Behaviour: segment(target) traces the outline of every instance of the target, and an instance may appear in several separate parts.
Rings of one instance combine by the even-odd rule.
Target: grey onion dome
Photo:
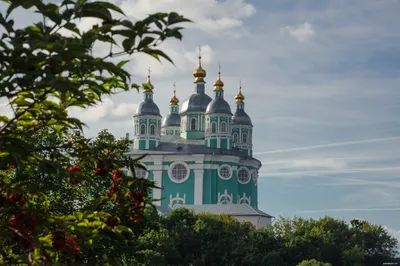
[[[189,112],[205,112],[209,103],[211,102],[212,98],[206,94],[202,93],[196,93],[186,98],[188,99],[185,99],[181,106],[180,114],[183,115]]]
[[[171,113],[162,119],[162,124],[163,129],[164,127],[175,126],[180,127],[181,117],[178,113]]]
[[[235,114],[232,117],[232,124],[235,125],[242,125],[253,126],[250,118],[247,114],[243,109],[238,109],[240,110],[236,110]]]
[[[208,104],[205,114],[216,114],[214,113],[223,114],[227,114],[232,115],[231,109],[229,104],[221,97],[217,97],[214,99]]]
[[[160,113],[160,111],[158,107],[154,102],[153,100],[147,100],[142,102],[141,102],[137,108],[134,117],[146,115],[161,116]]]

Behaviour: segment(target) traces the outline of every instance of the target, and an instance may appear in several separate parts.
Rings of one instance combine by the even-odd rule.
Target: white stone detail
[[[233,200],[233,194],[228,194],[227,189],[225,189],[223,194],[222,195],[219,191],[218,196],[218,204],[232,204]]]
[[[194,204],[199,204],[199,205],[203,204],[203,186],[204,170],[202,169],[198,169],[200,170],[194,170],[195,177],[194,192]]]
[[[258,182],[259,174],[258,170],[254,169],[252,172],[252,177],[254,185],[257,186]]]
[[[169,205],[167,205],[171,208],[172,208],[187,204],[186,203],[186,194],[183,195],[183,197],[180,197],[179,192],[176,195],[176,197],[173,197],[171,193],[169,199]]]
[[[246,197],[246,193],[244,192],[242,197],[241,198],[239,194],[238,193],[237,202],[239,204],[246,204],[250,205],[251,203],[251,198],[250,196]]]

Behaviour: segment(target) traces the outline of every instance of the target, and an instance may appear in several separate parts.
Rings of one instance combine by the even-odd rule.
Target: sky
[[[317,218],[326,215],[347,220],[358,218],[386,226],[389,232],[400,239],[400,93],[400,33],[398,27],[400,0],[271,0],[267,1],[225,0],[125,0],[116,2],[131,20],[143,19],[149,13],[177,11],[195,22],[185,25],[183,41],[173,40],[165,42],[161,47],[175,62],[174,66],[165,61],[161,64],[149,56],[135,54],[125,68],[133,74],[133,82],[145,83],[148,67],[152,69],[152,82],[155,87],[154,99],[163,115],[167,114],[174,81],[176,83],[177,95],[181,102],[194,91],[192,72],[196,68],[197,48],[201,47],[204,68],[208,71],[206,92],[212,96],[212,84],[217,78],[218,66],[221,65],[221,77],[225,84],[225,97],[233,107],[240,80],[246,100],[246,109],[254,124],[254,154],[262,163],[259,182],[259,209],[275,216],[297,216]],[[100,106],[85,110],[71,110],[72,114],[82,119],[88,126],[85,130],[87,136],[94,136],[105,127],[119,138],[133,132],[133,113],[143,97],[134,90],[105,98]],[[29,22],[28,16],[18,9],[14,15],[20,25]],[[88,28],[95,20],[85,20],[80,23],[80,29]],[[6,104],[0,103],[0,111],[6,112]],[[105,47],[98,46],[96,52],[105,52]],[[0,5],[0,10],[4,12],[4,5]]]

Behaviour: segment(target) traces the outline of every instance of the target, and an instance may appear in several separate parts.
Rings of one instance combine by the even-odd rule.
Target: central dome
[[[165,117],[163,118],[162,123],[162,127],[166,127],[173,126],[180,127],[181,119],[180,115],[177,113],[170,113]]]
[[[205,114],[214,114],[212,113],[227,114],[232,115],[230,105],[221,97],[217,97],[214,99],[208,104]]]
[[[211,102],[212,98],[206,94],[202,93],[196,93],[187,98],[182,104],[180,114],[183,115],[189,112],[205,112],[209,103]]]
[[[161,116],[160,113],[160,111],[157,105],[151,100],[147,100],[142,102],[141,102],[137,108],[134,117],[138,116],[147,115]]]

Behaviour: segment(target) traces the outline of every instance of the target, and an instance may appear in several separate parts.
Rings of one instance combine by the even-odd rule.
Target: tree
[[[331,264],[330,263],[326,263],[320,262],[314,259],[310,259],[312,260],[305,260],[298,264],[298,266],[331,266]]]
[[[13,112],[11,117],[0,115],[0,262],[7,264],[49,264],[64,263],[75,264],[86,263],[94,265],[107,263],[120,264],[105,253],[112,245],[126,242],[135,224],[139,222],[144,206],[150,202],[147,196],[152,186],[151,182],[124,175],[120,169],[127,166],[134,172],[135,161],[114,156],[100,146],[111,136],[103,134],[99,143],[89,141],[82,136],[83,123],[78,119],[70,116],[68,110],[72,107],[86,108],[98,104],[103,96],[148,86],[144,85],[130,84],[131,74],[122,68],[129,61],[117,59],[122,55],[130,55],[139,52],[148,54],[159,60],[163,58],[172,62],[168,56],[155,47],[168,38],[182,38],[181,28],[175,25],[189,21],[176,13],[156,13],[134,23],[125,18],[123,12],[119,7],[108,2],[81,0],[65,0],[57,4],[34,0],[2,1],[8,3],[8,8],[0,17],[0,22],[4,32],[0,40],[0,100],[8,102]],[[41,15],[43,20],[24,28],[16,28],[11,17],[14,9],[22,8]],[[80,18],[97,18],[99,23],[86,31],[79,29],[77,23]],[[97,43],[109,44],[109,53],[100,58],[91,52]],[[81,197],[83,191],[88,192],[93,198]],[[78,132],[71,136],[71,130]]]

